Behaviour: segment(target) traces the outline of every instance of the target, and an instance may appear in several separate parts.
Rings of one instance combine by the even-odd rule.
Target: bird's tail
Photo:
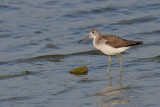
[[[136,41],[136,45],[143,44],[143,41]]]
[[[143,42],[141,41],[131,41],[130,39],[130,43],[126,46],[133,46],[143,44]]]

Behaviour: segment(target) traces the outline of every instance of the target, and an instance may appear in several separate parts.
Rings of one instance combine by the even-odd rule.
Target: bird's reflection
[[[104,91],[101,92],[93,96],[97,97],[97,101],[99,106],[102,107],[111,107],[118,104],[122,104],[129,103],[128,96],[127,97],[124,93],[127,89],[127,87],[123,86],[122,79],[122,72],[119,77],[120,79],[119,83],[120,87],[114,86],[112,86],[112,78],[109,74],[109,73],[107,74],[109,78],[109,85],[105,87]]]

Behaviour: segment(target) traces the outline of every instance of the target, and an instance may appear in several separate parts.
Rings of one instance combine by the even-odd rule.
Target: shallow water
[[[21,1],[17,0],[4,0],[0,2],[0,76],[0,106],[3,107],[23,107],[27,107],[31,106],[36,107],[96,107],[124,106],[135,107],[150,106],[159,107],[160,91],[160,26],[160,16],[159,12],[160,6],[159,0],[145,1],[147,0],[124,0],[115,1],[111,0],[103,1],[105,0],[60,0],[25,0]],[[104,55],[93,47],[91,40],[87,40],[79,44],[76,42],[86,36],[92,28],[97,28],[104,34],[112,34],[121,37],[133,40],[143,41],[144,45],[137,46],[121,54],[122,60],[123,72],[120,74],[119,59],[115,56],[112,57],[112,64],[108,75],[106,74],[108,62],[108,57]],[[72,75],[68,73],[70,70],[85,65],[88,67],[88,75]],[[20,75],[25,71],[30,72],[26,74]]]

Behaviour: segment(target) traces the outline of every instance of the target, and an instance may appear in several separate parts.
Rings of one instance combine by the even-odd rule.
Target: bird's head
[[[100,35],[101,35],[99,31],[98,30],[94,28],[94,29],[91,30],[88,36],[89,37],[94,38]]]
[[[81,42],[89,38],[96,38],[96,37],[101,35],[99,31],[98,30],[94,28],[94,29],[91,30],[88,36],[78,42]]]

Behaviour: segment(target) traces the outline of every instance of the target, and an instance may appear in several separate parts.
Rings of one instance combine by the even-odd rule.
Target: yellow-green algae
[[[1,74],[0,79],[8,78],[17,77],[25,75],[32,73],[31,71],[25,71],[17,74],[9,75],[2,75]]]
[[[79,67],[75,69],[69,71],[69,73],[73,74],[82,75],[86,75],[88,70],[87,71],[87,66],[81,66],[83,67]]]

